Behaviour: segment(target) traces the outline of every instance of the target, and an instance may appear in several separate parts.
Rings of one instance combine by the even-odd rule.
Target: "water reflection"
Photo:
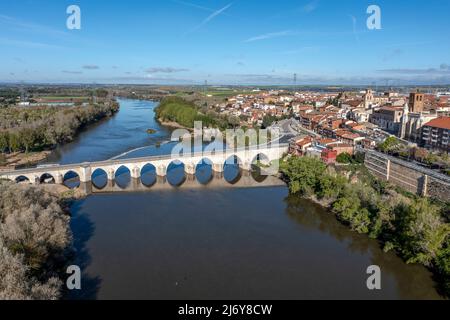
[[[173,161],[167,168],[167,174],[166,178],[170,185],[175,186],[181,186],[186,180],[185,168],[185,164],[180,161]]]
[[[214,177],[213,166],[212,162],[208,159],[203,159],[196,167],[196,173],[195,175],[198,182],[204,185],[207,185]]]
[[[148,164],[144,166],[141,171],[141,182],[144,186],[149,187],[153,186],[157,181],[157,176],[156,169],[153,165],[149,164]]]
[[[121,166],[115,173],[115,182],[121,189],[125,189],[130,185],[131,181],[131,174],[130,170],[126,167],[125,166]]]
[[[109,182],[106,173],[102,170],[97,170],[93,175],[92,182],[84,183],[80,183],[78,188],[86,194],[124,192],[143,192],[159,190],[173,190],[174,188],[185,189],[195,189],[208,187],[215,188],[261,187],[276,186],[285,186],[284,182],[273,176],[259,176],[258,171],[250,172],[245,171],[241,174],[232,183],[227,180],[224,175],[213,172],[209,164],[200,164],[196,174],[193,176],[187,176],[182,168],[175,166],[168,173],[167,177],[158,177],[153,166],[145,168],[144,173],[139,179],[131,178],[128,170],[123,169],[121,174],[117,175],[117,179],[121,179],[120,183],[115,180]]]
[[[81,262],[87,275],[97,280],[92,288],[86,287],[87,292],[95,292],[98,299],[336,299],[391,299],[438,298],[430,273],[424,267],[407,265],[393,254],[385,254],[376,242],[352,232],[337,222],[333,215],[308,201],[289,196],[286,186],[258,188],[232,187],[228,189],[209,187],[196,189],[157,189],[144,193],[98,194],[76,202],[72,208],[74,236],[85,240],[83,244],[87,260]],[[373,264],[380,265],[382,272],[382,290],[377,292],[366,290],[367,267]],[[250,179],[257,183],[250,176],[243,176],[242,180]],[[87,228],[89,235],[83,233]]]
[[[63,184],[70,189],[75,189],[79,187],[80,185],[80,179],[77,173],[73,172],[74,171],[70,171],[64,175],[63,180]]]
[[[334,215],[326,211],[320,206],[309,201],[296,196],[289,196],[284,200],[287,206],[286,211],[289,217],[300,226],[309,230],[319,230],[323,233],[329,235],[334,239],[345,245],[349,252],[356,255],[367,256],[370,258],[370,264],[381,266],[382,270],[382,275],[385,283],[391,281],[395,283],[398,295],[398,298],[417,299],[435,299],[440,298],[437,293],[435,284],[432,280],[432,274],[422,266],[418,265],[408,265],[392,252],[386,253],[381,249],[380,244],[376,241],[368,238],[367,235],[360,235],[351,231],[336,220]]]

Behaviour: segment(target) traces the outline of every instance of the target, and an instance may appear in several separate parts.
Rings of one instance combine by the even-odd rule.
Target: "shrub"
[[[69,226],[69,217],[61,208],[58,198],[36,187],[0,182],[0,275],[0,299],[56,299],[60,297],[62,282],[58,278],[58,274],[64,265],[66,256],[71,246],[71,232]]]

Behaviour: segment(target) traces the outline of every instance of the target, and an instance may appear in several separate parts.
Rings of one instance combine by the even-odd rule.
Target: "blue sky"
[[[450,0],[371,0],[296,0],[263,1],[259,0],[76,0],[21,0],[11,1],[1,0],[0,5],[0,82],[109,83],[182,84],[200,84],[207,80],[209,84],[292,84],[296,72],[299,84],[385,84],[450,83],[450,18]],[[381,9],[382,30],[369,30],[366,25],[368,5],[377,4]],[[68,30],[66,8],[73,4],[81,7],[81,30]]]

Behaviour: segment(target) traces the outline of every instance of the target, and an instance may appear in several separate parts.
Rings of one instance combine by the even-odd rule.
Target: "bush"
[[[342,153],[338,155],[336,159],[337,162],[343,164],[349,164],[353,163],[353,159],[351,155],[348,153]]]

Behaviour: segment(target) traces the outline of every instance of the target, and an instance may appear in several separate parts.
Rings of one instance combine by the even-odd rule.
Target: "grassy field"
[[[42,96],[44,97],[39,97],[39,99],[46,100],[68,100],[66,101],[73,100],[88,100],[89,98],[90,97],[76,96]]]

